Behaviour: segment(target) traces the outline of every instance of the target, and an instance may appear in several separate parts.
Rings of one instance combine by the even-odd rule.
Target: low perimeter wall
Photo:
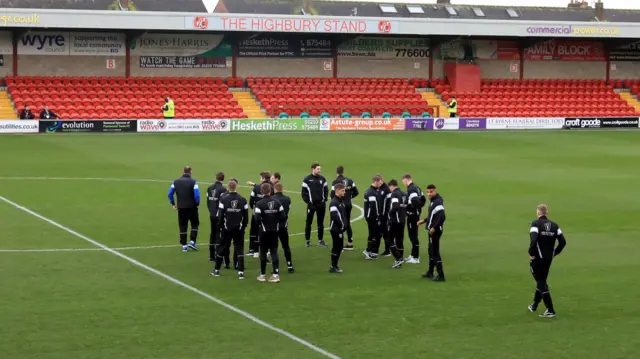
[[[603,128],[638,129],[640,126],[638,117],[623,117],[619,118],[604,117],[600,118],[412,118],[364,119],[360,118],[342,119],[250,119],[234,120],[230,119],[140,120],[26,120],[0,120],[0,134],[57,133],[108,133],[131,132],[147,133],[224,132],[317,132],[350,131],[379,131],[484,130],[550,130],[566,128],[597,129]]]

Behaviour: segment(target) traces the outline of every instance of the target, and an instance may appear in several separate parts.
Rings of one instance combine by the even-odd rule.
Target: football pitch
[[[640,350],[640,246],[638,181],[640,177],[640,132],[459,132],[401,133],[145,135],[76,135],[2,136],[0,143],[0,324],[0,359],[92,359],[319,358],[558,359],[626,359],[638,357]],[[363,194],[374,174],[382,173],[387,181],[409,172],[421,187],[434,182],[445,200],[447,222],[441,247],[448,282],[436,283],[420,278],[427,265],[425,230],[420,232],[422,263],[391,270],[392,257],[367,262],[360,252],[366,244],[366,224],[360,219],[353,223],[356,251],[342,253],[340,275],[329,274],[330,250],[317,247],[314,233],[311,248],[305,248],[303,232],[305,209],[299,194],[301,182],[315,160],[321,163],[326,179],[333,179],[335,167],[341,164]],[[223,269],[221,278],[213,278],[206,248],[209,232],[206,206],[201,206],[200,252],[179,252],[177,217],[165,197],[171,181],[180,176],[184,164],[193,166],[195,179],[209,184],[218,170],[243,182],[257,179],[262,170],[278,171],[293,200],[290,227],[295,274],[282,271],[280,284],[256,282],[259,260],[247,258],[246,281],[239,281],[234,271]],[[538,203],[549,204],[550,218],[559,223],[568,240],[567,248],[553,263],[549,283],[559,317],[545,320],[527,311],[535,286],[528,266],[528,229]],[[239,192],[247,197],[251,189],[244,186]],[[405,256],[411,243],[405,237]],[[362,197],[353,202],[362,206]]]

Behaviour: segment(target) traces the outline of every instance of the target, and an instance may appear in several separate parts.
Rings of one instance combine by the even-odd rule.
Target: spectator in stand
[[[45,105],[43,110],[40,113],[40,118],[41,120],[58,119],[60,118],[57,114],[49,110],[48,106]]]
[[[23,109],[20,113],[20,116],[19,116],[21,120],[31,120],[35,119],[35,117],[28,105],[25,105]]]
[[[165,105],[161,107],[162,112],[163,110],[163,115],[165,119],[173,119],[175,116],[175,106],[173,101],[171,97],[167,96],[165,99]]]
[[[455,96],[452,96],[448,102],[448,109],[450,117],[457,117],[457,111],[458,105]]]

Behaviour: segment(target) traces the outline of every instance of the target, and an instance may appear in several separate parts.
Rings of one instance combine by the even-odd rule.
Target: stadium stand
[[[172,96],[176,105],[176,118],[247,118],[235,97],[221,78],[183,78],[179,77],[149,78],[85,77],[6,77],[6,84],[18,112],[27,104],[37,114],[46,104],[64,119],[141,119],[162,117],[160,109],[166,96]],[[236,86],[239,80],[231,78],[226,80]]]
[[[297,116],[304,112],[308,113],[312,116],[319,116],[322,112],[327,112],[332,115],[339,115],[344,112],[357,116],[364,112],[369,112],[374,116],[379,116],[388,111],[393,115],[400,115],[406,111],[416,116],[426,112],[434,113],[434,107],[429,105],[417,91],[414,85],[409,83],[409,79],[389,78],[302,78],[256,77],[247,79],[247,84],[270,116],[275,116],[284,111],[290,115]]]
[[[608,84],[603,80],[546,79],[513,80],[507,79],[486,79],[481,81],[481,92],[460,92],[450,91],[450,87],[441,80],[435,80],[435,91],[440,94],[445,102],[452,96],[456,96],[459,106],[459,115],[463,117],[568,117],[631,116],[635,115],[635,109],[615,92],[613,84]]]

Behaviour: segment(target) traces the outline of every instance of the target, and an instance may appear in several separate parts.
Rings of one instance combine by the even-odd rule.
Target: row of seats
[[[64,113],[58,112],[58,115],[63,119],[72,120],[87,119],[91,120],[108,119],[160,119],[164,117],[156,112],[149,112],[130,110],[125,111],[91,112],[79,112],[74,110],[70,110]],[[242,119],[247,118],[243,113],[218,111],[209,110],[205,111],[191,110],[186,110],[176,114],[176,118],[181,119],[204,119],[221,118]]]
[[[599,85],[605,85],[607,81],[599,79],[525,79],[521,80],[517,79],[481,79],[481,85],[505,85],[528,84],[534,84],[544,86],[559,84],[567,84],[571,85],[576,84],[588,86]]]
[[[390,93],[360,92],[353,91],[351,92],[341,92],[317,93],[299,92],[301,93],[291,92],[277,92],[259,91],[261,92],[254,92],[259,101],[266,97],[294,97],[302,99],[312,98],[316,99],[333,98],[349,99],[368,98],[372,99],[377,98],[402,100],[407,99],[419,101],[422,101],[422,97],[417,93]]]
[[[67,76],[63,77],[57,76],[22,76],[18,77],[8,76],[5,79],[7,85],[18,85],[22,84],[31,85],[54,85],[61,84],[66,86],[79,84],[86,85],[102,85],[111,86],[116,85],[122,87],[127,85],[140,84],[145,84],[150,86],[167,85],[176,86],[185,85],[194,86],[217,85],[226,85],[230,87],[244,87],[244,80],[240,78],[236,78],[230,77],[225,79],[218,77],[128,77],[104,77],[89,76],[85,77],[73,76]]]
[[[573,90],[561,89],[522,89],[518,90],[508,89],[497,89],[495,90],[484,88],[479,92],[458,92],[454,91],[448,92],[442,92],[453,96],[468,95],[488,96],[499,95],[532,95],[539,96],[550,95],[554,96],[556,95],[560,96],[569,94],[573,95],[588,96],[595,95],[616,94],[610,89],[577,89]]]
[[[61,92],[98,92],[113,91],[117,92],[130,91],[144,91],[142,92],[157,91],[167,94],[173,94],[177,92],[193,90],[200,90],[210,92],[226,92],[230,89],[225,85],[210,85],[194,86],[185,84],[167,85],[157,85],[135,84],[118,86],[100,85],[86,85],[82,84],[64,85],[59,84],[53,85],[34,85],[21,84],[8,86],[14,91],[21,92]]]
[[[409,79],[403,78],[331,78],[309,77],[248,77],[246,82],[249,87],[258,84],[287,84],[298,85],[307,84],[311,85],[326,84],[388,84],[409,85]]]
[[[381,84],[366,84],[354,85],[332,84],[317,86],[307,84],[301,85],[294,85],[294,86],[283,84],[257,84],[250,87],[255,91],[265,90],[268,91],[288,91],[290,92],[305,91],[324,92],[329,91],[388,91],[397,92],[415,92],[415,88],[410,85],[393,84],[389,85]]]
[[[420,117],[423,113],[427,112],[434,116],[434,108],[425,104],[420,106],[407,106],[403,107],[395,106],[354,105],[348,106],[340,106],[332,107],[312,105],[291,105],[279,106],[267,109],[268,115],[275,117],[284,112],[294,116],[298,116],[302,113],[306,112],[312,116],[318,116],[323,113],[326,112],[333,116],[340,116],[344,111],[353,114],[357,114],[365,112],[369,112],[374,116],[380,116],[386,112],[398,116],[407,111],[415,117]]]

